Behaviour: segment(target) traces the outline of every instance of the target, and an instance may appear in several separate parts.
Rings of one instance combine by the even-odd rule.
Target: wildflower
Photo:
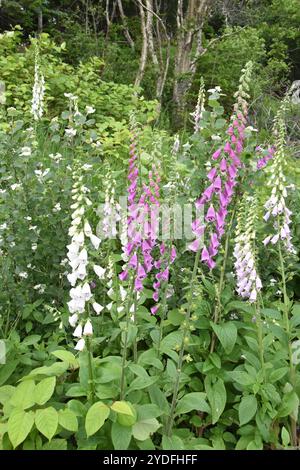
[[[87,114],[91,114],[95,113],[96,109],[94,107],[90,106],[86,106],[86,112]]]
[[[285,99],[276,116],[274,126],[274,133],[276,137],[275,151],[272,163],[269,168],[269,178],[266,185],[273,188],[271,190],[271,194],[264,206],[266,210],[264,217],[265,222],[273,220],[273,227],[276,234],[267,236],[263,241],[265,246],[270,243],[275,245],[281,240],[288,253],[295,254],[295,248],[293,247],[290,226],[292,213],[286,205],[287,191],[286,178],[284,174],[284,170],[286,163],[286,159],[284,150],[286,130],[284,117],[286,105]]]
[[[255,198],[250,196],[244,196],[239,208],[237,219],[236,235],[235,240],[235,245],[233,254],[236,260],[234,264],[237,281],[237,293],[243,298],[247,298],[251,303],[256,302],[258,293],[262,288],[262,282],[257,272],[255,248],[254,244],[255,240],[255,223],[257,215],[257,204]]]
[[[31,151],[32,153],[31,147],[22,147],[21,150],[20,156],[31,156]]]
[[[36,42],[35,53],[35,68],[34,83],[33,90],[32,103],[31,112],[33,116],[35,121],[41,120],[43,114],[43,110],[45,86],[45,82],[43,74],[40,70],[39,51],[38,45]]]
[[[195,110],[191,115],[193,117],[194,125],[194,132],[195,134],[201,130],[201,128],[200,123],[203,116],[203,112],[205,111],[204,105],[205,99],[205,90],[203,77],[201,77],[200,83],[200,87],[199,89],[197,102]]]
[[[27,279],[28,277],[28,273],[24,271],[25,272],[20,272],[19,275],[20,278]]]
[[[234,193],[234,188],[237,183],[239,169],[242,165],[241,161],[239,157],[243,149],[245,137],[244,133],[247,113],[247,103],[246,99],[250,97],[246,92],[249,87],[249,83],[252,66],[252,62],[248,62],[243,70],[238,91],[235,95],[236,101],[227,132],[228,137],[223,147],[218,148],[212,155],[212,164],[207,176],[208,176],[209,184],[204,191],[202,195],[195,203],[197,209],[204,208],[206,204],[209,204],[205,217],[206,224],[203,226],[198,217],[193,224],[192,229],[196,239],[189,245],[189,249],[193,251],[198,251],[202,246],[201,259],[212,270],[215,266],[214,258],[216,257],[222,236],[224,232],[225,221],[229,206]],[[211,240],[205,247],[201,241],[205,234]],[[210,92],[219,91],[215,89]]]
[[[68,308],[70,313],[69,322],[71,326],[76,327],[73,335],[81,339],[83,335],[87,336],[92,335],[92,324],[86,312],[86,303],[91,301],[94,309],[98,315],[101,310],[101,305],[94,301],[90,283],[87,280],[89,260],[88,255],[89,244],[87,242],[88,238],[92,246],[98,248],[101,241],[93,232],[86,215],[88,189],[82,183],[83,178],[80,174],[81,167],[74,170],[73,175],[74,184],[72,190],[72,198],[74,202],[71,207],[73,211],[71,215],[72,221],[69,230],[69,234],[71,237],[71,243],[67,246],[68,250],[67,256],[71,271],[67,276],[71,285],[70,294],[71,299],[68,303]],[[75,348],[82,351],[85,343],[79,340]],[[102,268],[95,264],[94,270],[97,275]],[[85,320],[84,327],[82,330],[82,321]]]

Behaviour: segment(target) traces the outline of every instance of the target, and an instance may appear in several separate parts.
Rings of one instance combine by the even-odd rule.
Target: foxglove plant
[[[67,246],[68,250],[67,256],[71,270],[67,277],[72,287],[70,291],[71,300],[68,302],[68,306],[70,314],[69,321],[70,325],[75,329],[73,335],[79,340],[74,348],[80,351],[84,349],[85,345],[85,337],[92,335],[93,331],[91,322],[86,303],[90,301],[95,312],[99,313],[99,305],[94,300],[88,280],[87,268],[89,263],[88,258],[88,251],[89,247],[87,242],[88,238],[94,249],[98,249],[101,241],[93,232],[86,215],[86,208],[92,204],[87,195],[89,191],[83,184],[83,177],[80,173],[83,167],[78,166],[73,173],[73,182],[72,194],[73,204],[71,205],[72,213],[72,222],[69,230],[69,234],[71,238],[71,243]]]
[[[201,77],[199,90],[198,94],[197,103],[194,111],[191,115],[193,119],[194,125],[194,134],[198,133],[201,129],[201,120],[203,116],[203,112],[205,111],[204,105],[205,101],[205,89],[203,77]]]
[[[244,132],[248,108],[247,104],[249,85],[252,68],[252,62],[248,62],[242,72],[239,88],[235,95],[236,101],[230,125],[227,131],[228,138],[224,146],[216,150],[212,156],[214,164],[208,174],[209,185],[195,204],[198,210],[209,204],[205,217],[205,224],[198,218],[193,222],[192,229],[196,239],[188,246],[190,250],[196,252],[190,286],[187,296],[187,304],[177,367],[177,374],[175,380],[170,413],[167,428],[167,434],[171,436],[178,397],[180,378],[185,348],[189,338],[191,313],[194,294],[194,286],[197,278],[200,256],[202,261],[212,270],[216,264],[213,258],[217,255],[220,242],[225,230],[225,220],[237,180],[238,172],[242,164],[240,157],[243,149],[245,137]],[[201,248],[204,231],[209,239],[209,245]]]
[[[237,282],[237,292],[242,298],[247,299],[252,303],[257,301],[258,294],[262,288],[262,283],[257,271],[255,247],[255,223],[257,216],[257,204],[255,198],[251,196],[245,196],[241,202],[237,217],[237,221],[235,243],[233,254],[235,258],[235,264],[234,262]]]
[[[201,248],[204,231],[209,244],[204,244],[201,253],[201,261],[205,263],[211,269],[215,268],[215,263],[214,259],[218,252],[218,248],[225,230],[225,224],[229,206],[233,196],[239,171],[242,165],[240,158],[244,145],[245,137],[244,133],[248,109],[247,99],[249,98],[248,92],[252,68],[252,62],[248,62],[243,70],[238,90],[235,95],[236,101],[230,123],[227,133],[228,137],[224,145],[215,151],[212,156],[212,161],[213,165],[207,175],[209,183],[202,195],[196,202],[196,209],[207,207],[204,224],[199,218],[193,222],[192,229],[196,239],[189,245],[189,249],[197,253]]]
[[[295,250],[292,243],[291,232],[290,228],[292,212],[288,208],[286,204],[287,192],[286,178],[284,174],[284,170],[286,165],[285,148],[285,135],[286,133],[284,115],[286,105],[286,101],[284,101],[275,119],[274,130],[276,141],[274,158],[269,168],[270,175],[266,185],[272,187],[271,194],[265,205],[266,212],[264,216],[265,221],[273,220],[274,234],[266,237],[263,242],[266,247],[269,243],[276,245],[280,240],[287,251],[292,254],[295,254]]]
[[[35,121],[39,121],[43,115],[44,98],[45,88],[45,82],[43,74],[40,69],[40,64],[39,47],[37,42],[35,48],[35,64],[34,83],[33,90],[32,103],[31,112]]]
[[[290,383],[294,390],[296,386],[295,365],[293,359],[291,327],[289,315],[291,303],[288,296],[287,289],[287,284],[284,260],[284,254],[295,255],[296,251],[292,243],[291,231],[290,227],[292,213],[288,208],[286,204],[287,193],[286,180],[284,173],[286,164],[285,147],[286,134],[285,117],[286,108],[288,103],[288,96],[283,101],[276,116],[274,125],[275,143],[275,153],[270,170],[270,176],[267,185],[272,188],[271,195],[265,204],[265,208],[267,211],[264,216],[265,221],[273,220],[273,226],[275,233],[266,237],[263,242],[266,247],[270,243],[278,248],[279,265],[284,303],[284,320],[285,330],[288,341],[288,354]],[[290,438],[292,445],[296,446],[298,441],[297,434],[297,424],[294,413],[290,413]]]
[[[256,196],[251,196],[246,193],[243,197],[238,209],[237,218],[235,244],[233,253],[235,260],[234,264],[237,284],[237,292],[240,297],[247,300],[254,305],[255,313],[253,320],[256,323],[258,348],[259,352],[260,363],[264,381],[266,380],[265,372],[263,324],[261,319],[259,294],[263,286],[258,272],[256,250],[256,225],[258,210]]]

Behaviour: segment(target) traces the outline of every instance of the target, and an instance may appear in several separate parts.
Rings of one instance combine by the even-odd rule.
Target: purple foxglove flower
[[[227,165],[225,157],[224,159],[223,157],[220,163],[220,168],[221,172],[225,172],[227,169]]]
[[[214,207],[211,205],[208,210],[205,218],[206,221],[211,222],[215,220],[216,218],[216,213]]]
[[[159,309],[159,305],[154,305],[156,306],[151,307],[151,309],[150,309],[152,314],[155,315]]]
[[[208,172],[207,177],[210,181],[213,181],[216,175],[217,171],[217,169],[215,168],[213,168]]]
[[[204,245],[204,248],[202,250],[201,257],[201,261],[206,261],[210,260],[210,256],[208,251],[206,247]]]
[[[219,192],[221,190],[222,186],[222,181],[219,175],[214,181],[213,185],[214,187],[215,192]]]
[[[222,149],[219,149],[217,150],[213,153],[212,158],[213,160],[217,160],[219,157],[221,153]]]

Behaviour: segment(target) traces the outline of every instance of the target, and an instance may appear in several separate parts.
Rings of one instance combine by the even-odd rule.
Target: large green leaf
[[[42,379],[40,383],[36,385],[34,392],[34,399],[37,404],[42,405],[46,403],[51,397],[54,391],[56,383],[56,377],[49,377],[49,378]]]
[[[132,434],[132,428],[128,426],[123,426],[118,423],[119,422],[114,422],[112,425],[111,435],[113,444],[115,450],[127,450],[129,446],[131,440]]]
[[[12,360],[14,361],[10,361],[6,364],[2,365],[0,365],[0,386],[4,384],[14,371],[18,364],[19,364],[19,360]]]
[[[250,421],[254,416],[257,410],[257,400],[255,396],[253,395],[248,395],[243,397],[239,405],[239,417],[240,425],[242,426]]]
[[[87,413],[85,422],[85,426],[86,432],[88,437],[96,433],[103,425],[110,413],[110,410],[108,406],[101,402],[97,402],[91,406]]]
[[[24,441],[30,432],[34,423],[34,411],[25,412],[24,410],[15,408],[12,412],[9,418],[8,423],[8,435],[11,442],[14,448],[15,448]]]
[[[187,394],[177,402],[176,413],[177,415],[187,413],[193,410],[201,411],[203,412],[210,413],[210,407],[206,401],[206,393],[202,392],[194,392]]]
[[[78,428],[78,422],[75,413],[71,410],[67,408],[63,410],[59,410],[58,416],[59,422],[60,425],[66,429],[73,432],[77,432]]]
[[[150,437],[153,433],[157,431],[161,425],[155,418],[150,418],[152,419],[147,419],[136,422],[133,426],[132,429],[133,436],[138,440],[142,441],[145,440]]]
[[[52,407],[48,407],[48,408],[36,410],[35,417],[35,423],[38,430],[50,441],[55,434],[57,430],[58,424],[58,414],[56,410]]]
[[[211,322],[211,325],[222,346],[227,354],[229,354],[232,350],[236,342],[237,338],[237,329],[234,323],[230,322],[225,323],[218,325]]]
[[[18,408],[22,409],[26,409],[32,407],[35,403],[35,399],[34,395],[35,389],[35,383],[33,380],[29,380],[19,384],[11,398],[11,404]]]
[[[227,395],[223,380],[218,378],[215,383],[211,384],[210,378],[208,376],[205,381],[205,385],[207,396],[211,406],[212,420],[212,424],[215,424],[219,419],[225,408]]]

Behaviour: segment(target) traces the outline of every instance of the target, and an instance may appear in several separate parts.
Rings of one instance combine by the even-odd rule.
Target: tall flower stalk
[[[252,62],[248,62],[243,70],[238,91],[235,95],[236,101],[227,132],[228,137],[224,145],[215,151],[212,156],[212,166],[207,175],[209,184],[195,204],[197,209],[206,208],[205,213],[204,224],[199,218],[193,222],[192,229],[196,239],[189,245],[189,249],[196,252],[201,248],[204,234],[207,241],[202,248],[201,255],[201,260],[212,270],[215,266],[215,260],[225,229],[226,218],[230,204],[234,194],[234,190],[242,163],[240,157],[243,150],[245,138],[245,125],[247,121],[248,106],[247,101],[249,97],[248,93],[252,67]]]
[[[101,241],[93,232],[86,215],[88,207],[92,204],[87,195],[89,191],[83,182],[82,172],[85,168],[84,166],[76,165],[73,171],[73,181],[72,196],[73,204],[71,205],[72,213],[72,221],[69,230],[69,234],[71,238],[71,243],[67,246],[68,250],[67,256],[71,270],[67,277],[71,285],[70,294],[71,299],[68,303],[70,325],[74,328],[73,336],[77,339],[76,350],[81,351],[87,346],[88,352],[89,369],[91,393],[92,400],[95,394],[92,364],[92,351],[90,338],[93,334],[93,329],[90,312],[90,305],[98,315],[100,306],[95,300],[91,290],[91,284],[88,279],[88,268],[89,262],[88,257],[89,243],[97,250]]]
[[[35,121],[39,121],[43,116],[44,104],[45,82],[43,72],[42,74],[40,63],[39,46],[37,41],[35,47],[35,51],[34,82],[32,94],[32,101],[31,112]]]
[[[235,259],[234,265],[235,269],[238,295],[249,302],[254,305],[256,314],[254,320],[257,326],[257,331],[259,352],[261,367],[265,379],[265,370],[262,322],[260,312],[260,308],[259,295],[262,288],[262,282],[258,273],[256,250],[256,231],[257,209],[257,201],[255,196],[250,196],[245,194],[238,208],[235,242],[233,254]]]
[[[265,238],[263,242],[265,246],[272,245],[277,246],[279,261],[279,270],[281,278],[284,306],[284,323],[286,332],[288,339],[288,349],[290,376],[290,382],[293,388],[295,388],[295,366],[293,362],[291,330],[290,323],[290,310],[291,304],[288,297],[287,291],[285,265],[285,254],[292,256],[296,253],[292,241],[290,225],[292,212],[288,208],[286,204],[287,195],[286,178],[284,173],[287,162],[285,152],[286,137],[285,114],[288,98],[285,98],[276,116],[274,124],[275,146],[275,155],[269,168],[270,174],[267,185],[271,188],[271,195],[265,204],[266,212],[264,216],[264,221],[273,221],[273,233]],[[290,415],[291,427],[291,439],[292,445],[297,446],[297,424],[294,416]]]

